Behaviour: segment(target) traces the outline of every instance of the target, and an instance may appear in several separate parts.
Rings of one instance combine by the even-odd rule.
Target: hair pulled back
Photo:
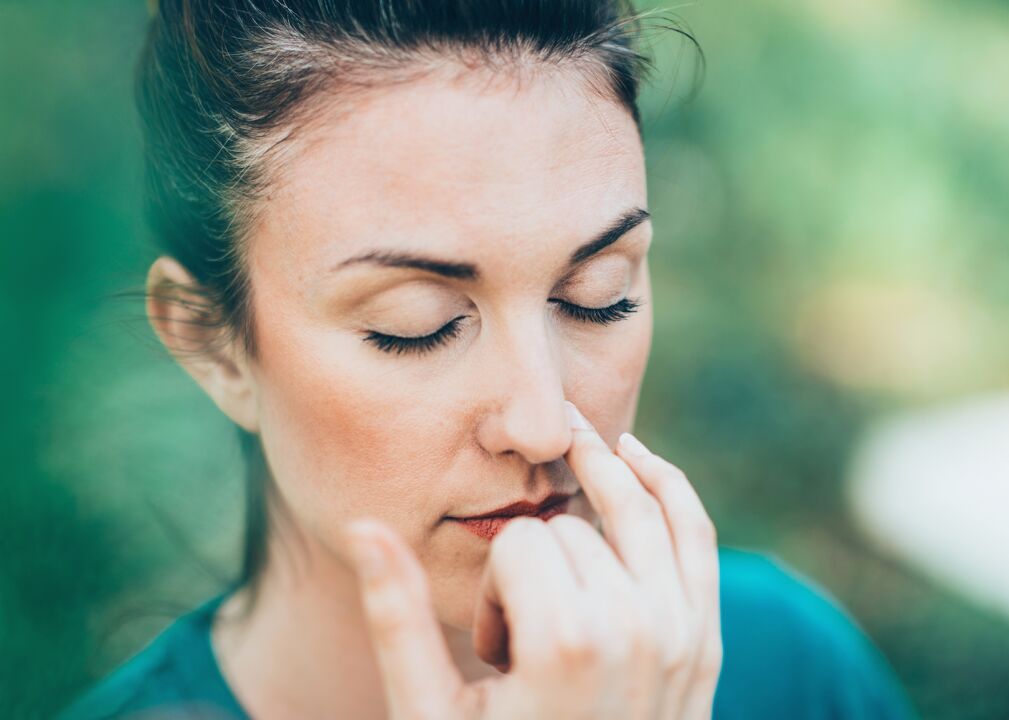
[[[197,298],[198,323],[217,329],[220,341],[237,341],[251,359],[257,353],[252,292],[245,260],[246,235],[255,217],[256,200],[269,185],[271,170],[282,163],[284,150],[311,113],[312,101],[322,98],[351,98],[356,91],[407,79],[445,59],[502,69],[521,64],[569,65],[585,74],[595,90],[622,104],[641,128],[637,101],[640,84],[653,67],[650,60],[635,48],[642,20],[628,0],[163,0],[151,3],[152,16],[136,72],[136,96],[145,145],[145,215],[161,250],[185,266],[197,284],[184,289]],[[239,428],[240,443],[247,466],[245,550],[237,585],[255,584],[265,560],[272,482],[258,437]],[[694,42],[691,35],[673,22],[666,27]]]

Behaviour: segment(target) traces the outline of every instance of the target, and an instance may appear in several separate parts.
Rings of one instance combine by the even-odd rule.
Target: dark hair
[[[220,330],[220,341],[236,341],[254,359],[257,349],[251,287],[244,260],[245,234],[253,218],[254,204],[295,133],[311,114],[312,102],[324,93],[329,98],[416,76],[447,55],[467,66],[509,67],[511,61],[530,59],[546,65],[569,65],[584,73],[595,91],[622,104],[642,129],[637,103],[639,85],[654,66],[636,47],[646,13],[635,13],[629,0],[162,0],[151,5],[153,14],[137,69],[136,95],[145,141],[145,212],[159,245],[190,272],[198,285],[185,288],[199,302],[185,301],[200,310],[198,323]],[[238,428],[247,468],[245,552],[237,585],[254,585],[265,560],[272,482],[258,437]],[[681,34],[699,50],[691,34],[668,17],[663,27]],[[176,301],[178,287],[157,289]]]

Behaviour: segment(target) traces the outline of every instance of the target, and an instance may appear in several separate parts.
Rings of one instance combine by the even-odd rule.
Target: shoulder
[[[193,717],[205,720],[229,720],[242,717],[224,684],[210,648],[209,627],[220,598],[214,598],[174,621],[143,648],[77,699],[59,715],[59,720],[104,720],[108,718],[135,718]]]
[[[720,547],[721,613],[724,655],[716,702],[716,718],[750,717],[780,717],[783,708],[789,708],[788,717],[907,719],[915,716],[887,660],[852,616],[826,589],[773,555],[736,548]]]
[[[174,636],[178,631],[178,619],[138,653],[121,665],[80,697],[60,715],[60,720],[97,720],[101,718],[112,718],[156,704],[156,695],[164,694],[171,684],[172,647],[175,643]]]

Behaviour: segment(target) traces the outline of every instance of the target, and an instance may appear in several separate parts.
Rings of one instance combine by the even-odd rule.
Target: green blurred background
[[[864,537],[846,506],[845,483],[854,448],[873,422],[893,414],[1008,389],[1009,373],[1009,4],[992,0],[764,0],[723,0],[676,6],[708,55],[707,75],[698,99],[682,105],[691,60],[682,44],[652,33],[661,72],[644,97],[650,200],[657,229],[652,260],[657,329],[637,426],[642,436],[688,472],[719,528],[721,543],[771,551],[834,593],[880,645],[924,718],[1009,718],[1009,617],[926,575]],[[154,251],[139,215],[140,150],[130,77],[147,16],[143,0],[0,0],[0,319],[3,329],[3,478],[0,509],[0,718],[44,718],[146,641],[171,618],[220,588],[237,567],[241,485],[238,449],[229,423],[157,345],[137,299],[114,299],[112,293],[139,287]],[[909,325],[916,329],[913,343],[897,341]]]

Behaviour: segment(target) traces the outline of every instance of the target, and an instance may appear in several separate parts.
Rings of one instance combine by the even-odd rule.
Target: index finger
[[[572,443],[565,458],[581,484],[590,503],[601,517],[605,534],[633,577],[643,584],[657,588],[667,601],[673,601],[675,594],[676,563],[665,515],[657,498],[649,492],[626,462],[614,453],[572,403],[565,401],[573,432]]]

